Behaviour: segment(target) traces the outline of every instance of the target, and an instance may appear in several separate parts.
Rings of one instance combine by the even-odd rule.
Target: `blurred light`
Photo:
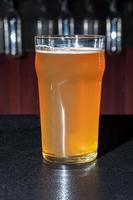
[[[114,39],[116,39],[116,32],[114,30],[111,34],[111,38]]]

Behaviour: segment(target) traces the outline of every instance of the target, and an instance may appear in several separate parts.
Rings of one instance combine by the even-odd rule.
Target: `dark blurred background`
[[[34,61],[35,57],[34,48],[34,35],[51,34],[101,34],[106,35],[106,68],[103,81],[101,108],[101,114],[133,114],[133,91],[132,87],[133,83],[133,64],[132,60],[133,54],[133,0],[83,0],[20,0],[1,0],[0,3],[0,114],[39,114],[38,97],[37,80],[34,68]]]

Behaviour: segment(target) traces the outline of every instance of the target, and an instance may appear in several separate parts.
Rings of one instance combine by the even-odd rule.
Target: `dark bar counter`
[[[133,130],[131,130],[133,122],[133,116],[107,116],[105,115],[100,118],[98,159],[96,161],[89,164],[75,166],[57,165],[44,162],[41,155],[40,129],[39,116],[0,116],[0,199],[3,200],[133,200],[133,143],[132,136]]]

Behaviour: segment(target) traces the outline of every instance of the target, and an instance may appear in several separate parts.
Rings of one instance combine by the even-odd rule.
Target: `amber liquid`
[[[98,144],[98,137],[99,115],[100,108],[101,86],[105,63],[104,62],[104,51],[89,51],[87,52],[71,52],[65,53],[57,52],[53,53],[47,52],[36,52],[36,69],[38,80],[39,89],[40,107],[41,122],[42,138],[42,149],[44,157],[47,156],[53,158],[66,158],[88,156],[92,154],[96,157]]]

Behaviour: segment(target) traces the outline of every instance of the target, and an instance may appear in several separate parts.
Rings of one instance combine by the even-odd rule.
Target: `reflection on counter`
[[[54,191],[54,199],[66,200],[71,199],[87,199],[88,197],[88,191],[89,189],[89,195],[95,199],[99,200],[101,199],[99,195],[99,186],[100,188],[99,181],[99,175],[98,166],[96,162],[93,162],[89,164],[83,165],[60,165],[50,164],[44,161],[43,162],[41,168],[40,174],[44,175],[43,176],[38,178],[41,185],[41,190],[40,197],[39,195],[40,200],[43,200],[43,197],[45,197],[47,191],[49,194],[49,199],[53,199],[53,195],[52,191]],[[44,182],[49,183],[50,183],[50,188],[46,190],[44,183]],[[87,191],[84,185],[87,184],[88,189]]]

